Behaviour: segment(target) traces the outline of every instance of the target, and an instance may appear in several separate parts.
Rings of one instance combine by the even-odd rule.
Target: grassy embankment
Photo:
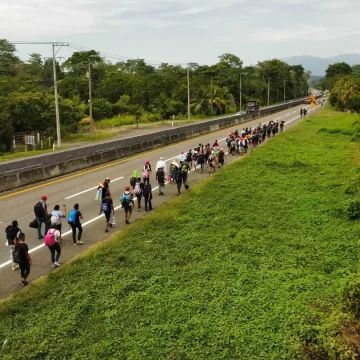
[[[349,358],[357,340],[349,329],[356,329],[360,295],[359,284],[359,222],[349,219],[360,217],[360,170],[359,127],[358,116],[324,109],[254,152],[240,162],[234,163],[207,181],[160,208],[152,214],[113,238],[98,245],[79,258],[56,271],[0,305],[0,340],[5,343],[0,350],[1,359],[288,359],[317,358]]]

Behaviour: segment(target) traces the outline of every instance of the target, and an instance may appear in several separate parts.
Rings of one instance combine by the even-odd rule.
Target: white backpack
[[[137,195],[141,194],[141,192],[140,183],[136,183],[133,191],[135,195]]]

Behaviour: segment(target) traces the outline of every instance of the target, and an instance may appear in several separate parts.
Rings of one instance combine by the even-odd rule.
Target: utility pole
[[[268,79],[268,93],[267,102],[267,106],[269,106],[270,102],[270,76]]]
[[[190,79],[189,68],[189,64],[187,64],[187,79],[188,95],[188,119],[189,121],[191,116],[190,109]]]
[[[92,89],[91,70],[91,62],[89,58],[88,66],[88,70],[89,86],[89,108],[90,126],[90,131],[91,139],[93,139],[93,121],[92,96]]]
[[[211,116],[213,116],[213,82],[212,84],[213,80],[212,75],[211,77]]]
[[[241,114],[242,108],[242,74],[240,71],[240,90],[239,105],[239,111]]]
[[[286,100],[286,82],[289,80],[284,80],[284,103]]]
[[[56,116],[56,120],[57,140],[57,145],[59,149],[61,146],[61,137],[60,122],[59,107],[58,96],[57,81],[56,66],[56,62],[55,55],[56,57],[55,48],[55,44],[52,44],[53,56],[53,67],[54,85],[55,105]]]

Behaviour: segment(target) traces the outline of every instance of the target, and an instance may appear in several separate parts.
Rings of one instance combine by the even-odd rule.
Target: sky
[[[325,57],[348,53],[360,53],[360,0],[163,0],[0,0],[0,37],[12,41],[25,41],[44,42],[63,41],[130,58],[142,58],[152,62],[213,64],[218,60],[218,56],[225,53],[232,53],[240,57],[246,65],[255,64],[259,61],[274,58],[281,58],[298,55],[309,55]],[[25,60],[30,53],[38,52],[44,56],[51,56],[51,45],[17,45],[18,55]],[[59,50],[58,56],[69,57],[73,49],[64,47]]]

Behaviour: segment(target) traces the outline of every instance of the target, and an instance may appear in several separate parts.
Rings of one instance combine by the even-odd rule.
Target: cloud
[[[172,62],[193,61],[208,63],[216,59],[221,53],[232,52],[253,62],[271,56],[278,57],[308,53],[315,55],[326,56],[335,52],[349,52],[359,40],[360,31],[358,25],[360,14],[360,0],[220,0],[53,0],[0,0],[0,33],[2,37],[12,40],[26,40],[67,41],[109,52],[131,57],[137,57]]]

